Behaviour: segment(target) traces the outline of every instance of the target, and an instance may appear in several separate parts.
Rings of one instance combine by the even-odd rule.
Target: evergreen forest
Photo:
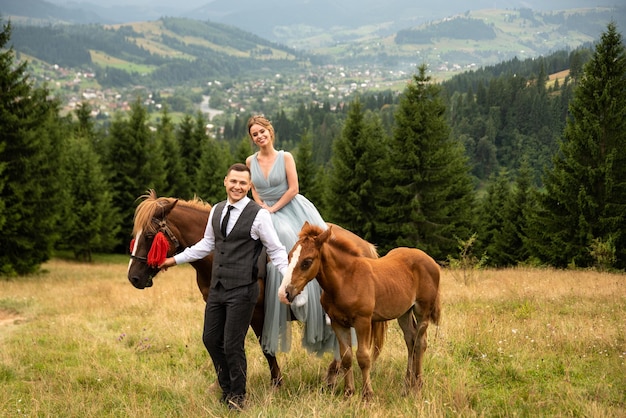
[[[327,221],[337,223],[375,244],[382,255],[396,246],[420,247],[443,265],[507,267],[521,265],[624,270],[626,266],[626,52],[622,36],[612,21],[595,44],[530,60],[515,59],[461,74],[441,83],[432,80],[425,65],[419,65],[402,90],[368,92],[340,106],[301,102],[292,109],[264,107],[261,99],[256,109],[220,120],[221,129],[208,131],[206,115],[194,111],[175,121],[166,105],[154,119],[139,96],[125,113],[120,111],[104,122],[93,117],[91,105],[85,101],[70,114],[61,113],[61,104],[46,87],[33,83],[27,61],[18,62],[10,42],[13,27],[4,23],[0,37],[0,275],[7,277],[34,273],[59,251],[69,252],[79,260],[90,261],[94,253],[127,253],[137,198],[153,188],[159,195],[188,199],[197,197],[213,205],[226,197],[222,181],[229,164],[242,161],[254,151],[245,127],[251,113],[264,113],[273,121],[278,149],[290,150],[296,158],[301,192],[315,204]],[[167,79],[178,74],[172,66]],[[157,59],[146,52],[146,62]]]

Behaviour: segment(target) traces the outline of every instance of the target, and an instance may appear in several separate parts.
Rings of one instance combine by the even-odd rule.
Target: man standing
[[[268,211],[262,208],[247,196],[251,186],[251,174],[246,164],[234,164],[229,168],[224,181],[228,199],[215,205],[211,210],[203,238],[181,253],[166,259],[159,268],[164,268],[201,259],[214,250],[211,287],[206,304],[203,337],[203,342],[213,361],[219,383],[222,390],[222,400],[232,409],[243,409],[246,393],[247,365],[244,342],[259,293],[257,277],[257,258],[264,245],[271,260],[284,275],[288,266],[288,256],[275,231]]]

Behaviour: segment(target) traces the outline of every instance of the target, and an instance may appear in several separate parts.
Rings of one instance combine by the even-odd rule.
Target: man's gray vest
[[[229,289],[252,284],[257,280],[258,273],[257,260],[263,246],[260,239],[255,240],[251,238],[250,233],[252,226],[257,214],[261,207],[251,199],[242,212],[233,228],[226,237],[222,236],[220,225],[222,212],[227,201],[219,202],[215,207],[212,222],[215,238],[215,246],[212,270],[211,288],[215,288],[219,282],[225,289]]]

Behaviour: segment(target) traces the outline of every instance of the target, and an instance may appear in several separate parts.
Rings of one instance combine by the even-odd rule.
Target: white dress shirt
[[[280,241],[274,228],[269,211],[265,209],[261,208],[258,212],[253,222],[250,232],[251,238],[255,240],[260,239],[264,246],[270,259],[283,275],[286,273],[288,265],[288,256],[285,247]],[[187,248],[181,253],[174,256],[176,264],[192,262],[206,257],[215,247],[215,236],[212,224],[215,209],[214,205],[210,212],[203,238],[195,244]],[[245,197],[234,203],[228,202],[220,216],[222,220],[227,211],[228,205],[235,206],[231,211],[227,227],[227,234],[231,231],[243,210],[251,199],[249,197]]]

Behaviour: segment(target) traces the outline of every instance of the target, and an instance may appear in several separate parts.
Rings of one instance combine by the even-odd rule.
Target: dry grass
[[[350,417],[445,416],[625,416],[626,400],[626,276],[599,272],[514,269],[476,271],[469,286],[452,271],[444,271],[441,287],[443,296],[443,324],[431,329],[424,367],[425,384],[420,394],[402,395],[406,354],[401,334],[395,323],[390,327],[387,344],[373,371],[374,401],[364,405],[358,396],[345,400],[338,388],[334,393],[320,389],[329,357],[319,358],[303,352],[298,341],[299,326],[295,324],[292,351],[278,355],[286,378],[282,389],[272,389],[266,363],[251,332],[247,339],[250,405],[240,416]],[[203,304],[190,266],[179,266],[155,278],[155,287],[139,292],[127,282],[125,261],[87,265],[58,260],[45,264],[46,274],[0,283],[0,416],[75,417],[179,417],[222,416],[229,413],[217,401],[218,394],[211,386],[215,378],[210,360],[201,342]],[[360,391],[360,374],[357,370],[357,387]]]

